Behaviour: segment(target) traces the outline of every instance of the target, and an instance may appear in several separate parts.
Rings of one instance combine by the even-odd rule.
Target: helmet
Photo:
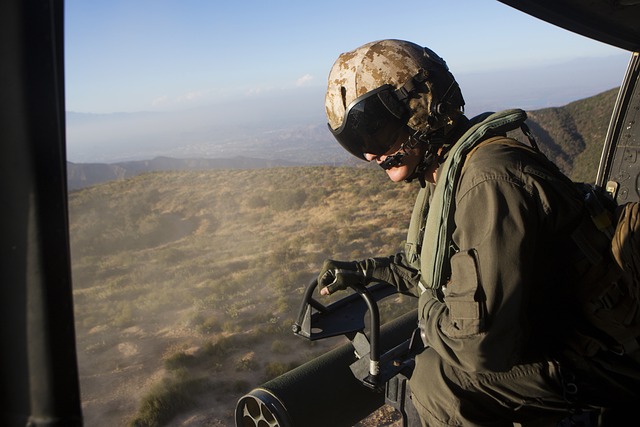
[[[385,154],[395,143],[401,131],[406,129],[420,142],[429,142],[435,134],[445,135],[463,111],[464,101],[458,85],[443,59],[430,49],[403,40],[381,40],[366,44],[354,50],[340,55],[330,71],[325,102],[325,107],[329,128],[340,144],[353,155],[365,160],[364,153]]]

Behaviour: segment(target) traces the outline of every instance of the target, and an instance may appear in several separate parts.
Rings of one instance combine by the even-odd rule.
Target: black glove
[[[359,261],[337,261],[329,259],[325,261],[317,279],[321,295],[328,295],[354,284],[366,285],[372,282],[385,283],[396,288],[399,292],[419,296],[413,289],[417,286],[420,275],[419,271],[408,265],[404,258],[404,254],[400,253],[393,256],[370,258]]]
[[[327,259],[324,263],[317,280],[323,295],[331,294],[336,291],[345,289],[350,285],[358,284],[363,285],[367,284],[366,265],[366,261],[338,261]]]

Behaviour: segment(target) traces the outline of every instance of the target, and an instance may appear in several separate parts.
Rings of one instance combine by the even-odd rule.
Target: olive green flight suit
[[[571,181],[543,156],[526,147],[504,140],[481,146],[466,160],[455,195],[454,229],[448,262],[448,281],[439,293],[433,291],[420,282],[430,232],[424,230],[433,185],[420,190],[413,212],[405,252],[389,258],[389,265],[378,258],[379,269],[385,267],[387,281],[403,292],[412,291],[419,296],[419,312],[426,349],[416,357],[416,367],[410,382],[413,402],[425,426],[472,426],[551,425],[565,417],[574,400],[577,384],[580,403],[613,406],[640,401],[640,375],[636,366],[606,354],[598,361],[584,359],[571,346],[576,334],[585,333],[579,307],[568,291],[571,278],[567,253],[576,249],[569,235],[583,217],[582,197]]]

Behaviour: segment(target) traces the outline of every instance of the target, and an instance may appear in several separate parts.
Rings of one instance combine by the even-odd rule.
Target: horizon
[[[232,149],[240,140],[302,126],[325,126],[324,95],[326,75],[339,54],[375,39],[394,38],[408,40],[430,47],[443,57],[462,87],[468,115],[507,108],[536,109],[562,105],[603,92],[620,85],[631,53],[563,30],[492,0],[458,0],[446,2],[407,1],[402,7],[416,17],[425,17],[417,24],[393,18],[386,0],[294,4],[284,1],[267,5],[255,0],[222,3],[199,0],[157,2],[153,1],[99,0],[91,3],[69,0],[65,2],[65,97],[67,116],[76,116],[67,122],[67,156],[71,162],[112,162],[163,155],[182,157],[218,142]]]
[[[178,111],[149,111],[130,113],[87,113],[67,111],[67,159],[73,163],[113,163],[136,160],[146,160],[161,156],[176,158],[226,158],[236,156],[270,158],[259,153],[272,146],[275,139],[289,139],[289,150],[302,139],[307,150],[312,142],[324,147],[335,146],[331,151],[335,157],[349,157],[340,151],[326,128],[324,112],[324,90],[319,87],[303,87],[275,93],[270,92],[254,95],[248,103],[246,99],[228,100]],[[471,117],[486,111],[496,111],[509,108],[520,108],[529,111],[553,107],[562,107],[572,102],[591,97],[618,87],[622,80],[628,61],[627,54],[619,54],[603,59],[575,59],[554,65],[531,67],[526,69],[464,74],[456,77],[462,88],[466,103],[466,114]],[[276,147],[281,151],[283,143]],[[589,73],[580,72],[587,69]]]

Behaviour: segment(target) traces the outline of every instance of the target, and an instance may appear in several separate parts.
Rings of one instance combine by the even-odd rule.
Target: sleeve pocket
[[[451,258],[451,270],[452,274],[445,293],[445,303],[448,309],[448,313],[443,320],[441,327],[445,334],[453,338],[462,338],[476,335],[483,332],[483,311],[484,301],[483,294],[480,284],[475,253],[472,249],[458,253]]]

